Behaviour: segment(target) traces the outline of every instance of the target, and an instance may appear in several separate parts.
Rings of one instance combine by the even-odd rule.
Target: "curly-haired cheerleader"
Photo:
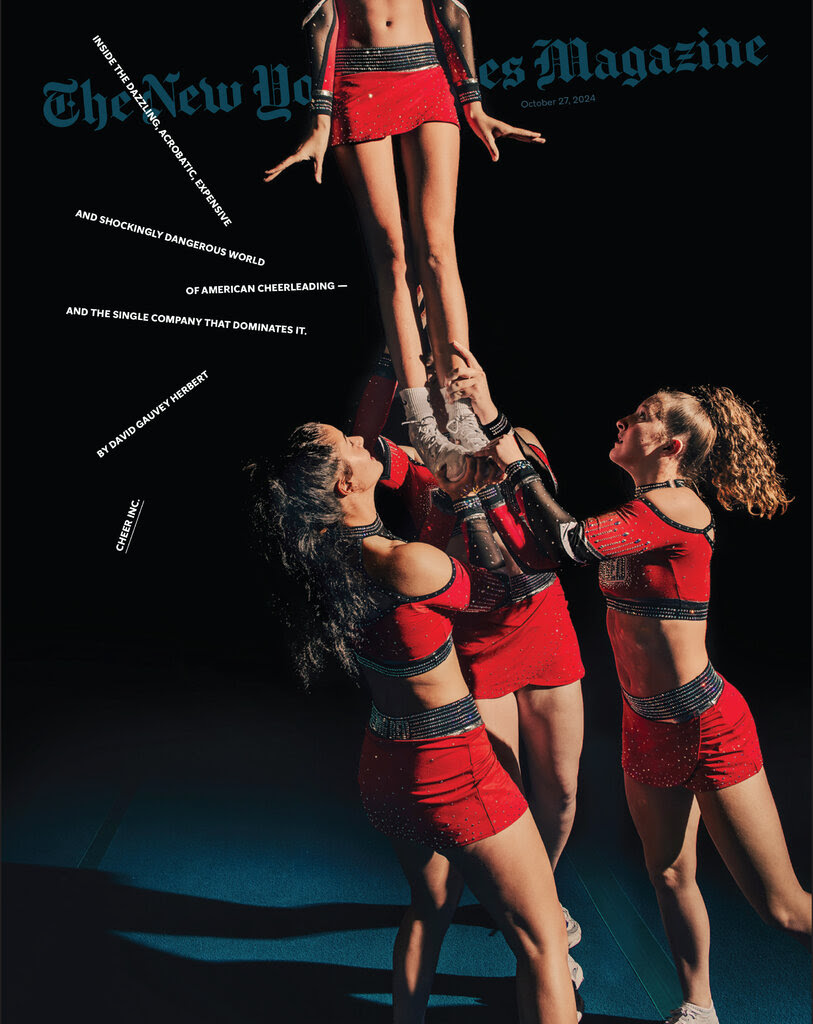
[[[496,441],[489,451],[515,487],[532,534],[545,552],[538,565],[599,564],[599,582],[607,602],[607,625],[624,699],[622,760],[628,804],[644,848],[645,857],[685,998],[669,1019],[670,1024],[717,1024],[709,980],[709,919],[696,880],[696,840],[700,817],[739,887],[763,919],[810,945],[812,900],[796,879],[765,772],[753,718],[743,696],[710,665],[705,643],[715,519],[695,488],[705,476],[725,510],[740,506],[753,515],[771,517],[790,503],[775,466],[774,453],[758,415],[727,388],[702,388],[693,393],[659,390],[617,423],[618,437],[609,457],[635,481],[635,498],[612,512],[578,522],[556,503],[510,434]]]

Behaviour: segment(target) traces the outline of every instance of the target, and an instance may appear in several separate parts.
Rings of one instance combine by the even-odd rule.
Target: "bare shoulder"
[[[709,525],[712,518],[711,511],[695,491],[689,488],[666,488],[645,494],[647,498],[653,506],[669,518],[682,525],[695,529],[703,529]]]
[[[428,544],[416,542],[397,545],[380,565],[380,579],[390,587],[406,595],[415,597],[436,592],[448,584],[452,575],[452,564],[450,558],[442,551]]]
[[[514,427],[515,432],[520,438],[528,443],[532,444],[543,450],[544,450],[543,446],[537,436],[533,432],[526,428],[522,427]]]

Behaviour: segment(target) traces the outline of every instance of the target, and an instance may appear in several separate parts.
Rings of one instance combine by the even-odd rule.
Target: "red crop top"
[[[523,552],[525,560],[538,569],[567,563],[583,565],[599,561],[599,584],[609,607],[627,614],[664,619],[702,620],[707,618],[710,586],[710,561],[713,549],[714,518],[706,528],[695,528],[676,523],[644,497],[634,499],[614,511],[578,522],[555,503],[528,462],[518,462],[509,467],[508,473],[515,483],[524,510],[517,523],[524,527]]]
[[[605,596],[608,607],[629,614],[665,619],[703,619],[707,618],[710,587],[710,563],[713,547],[713,519],[707,528],[693,528],[676,523],[645,498],[637,498],[612,512],[586,520],[584,534],[586,546],[600,562],[598,573],[600,587]]]
[[[451,576],[447,584],[434,593],[417,597],[408,597],[370,580],[370,584],[381,594],[382,610],[365,624],[356,656],[360,664],[386,675],[403,677],[419,675],[441,664],[452,651],[452,626],[456,613],[487,611],[506,603],[509,597],[509,578],[465,565],[450,557]]]
[[[421,674],[442,663],[452,650],[452,627],[455,616],[460,613],[489,611],[526,597],[528,578],[499,575],[461,562],[450,557],[451,577],[446,585],[435,593],[418,597],[408,597],[369,580],[381,597],[381,612],[368,621],[356,656],[360,663],[383,674],[402,677]],[[375,453],[384,466],[380,484],[401,493],[418,533],[418,539],[444,550],[451,537],[456,523],[455,515],[432,500],[438,484],[430,471],[424,466],[411,460],[399,446],[380,436]]]

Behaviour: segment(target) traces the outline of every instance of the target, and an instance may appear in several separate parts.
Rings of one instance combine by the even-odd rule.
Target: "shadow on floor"
[[[4,1024],[44,1024],[56,1020],[82,1020],[84,1024],[216,1024],[253,1024],[296,1021],[389,1024],[390,970],[306,961],[210,961],[184,957],[141,946],[116,932],[140,932],[153,935],[186,936],[192,948],[196,938],[268,939],[397,926],[403,906],[350,903],[277,908],[240,905],[224,901],[133,888],[110,874],[85,870],[10,864],[4,867],[5,931],[12,941],[4,942]],[[447,973],[436,976],[433,993],[470,1000],[465,1006],[434,1006],[427,1015],[428,1024],[503,1024],[516,1018],[513,979],[472,977]],[[491,927],[491,922],[478,906],[459,910],[461,923]],[[585,1016],[595,1024],[627,1024],[620,1018]]]

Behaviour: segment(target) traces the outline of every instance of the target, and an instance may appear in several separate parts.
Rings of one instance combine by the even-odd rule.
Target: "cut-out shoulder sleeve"
[[[511,594],[509,578],[467,565],[426,544],[415,543],[399,546],[389,558],[385,583],[410,599],[412,603],[425,603],[434,607],[463,612],[489,611],[508,603]]]

